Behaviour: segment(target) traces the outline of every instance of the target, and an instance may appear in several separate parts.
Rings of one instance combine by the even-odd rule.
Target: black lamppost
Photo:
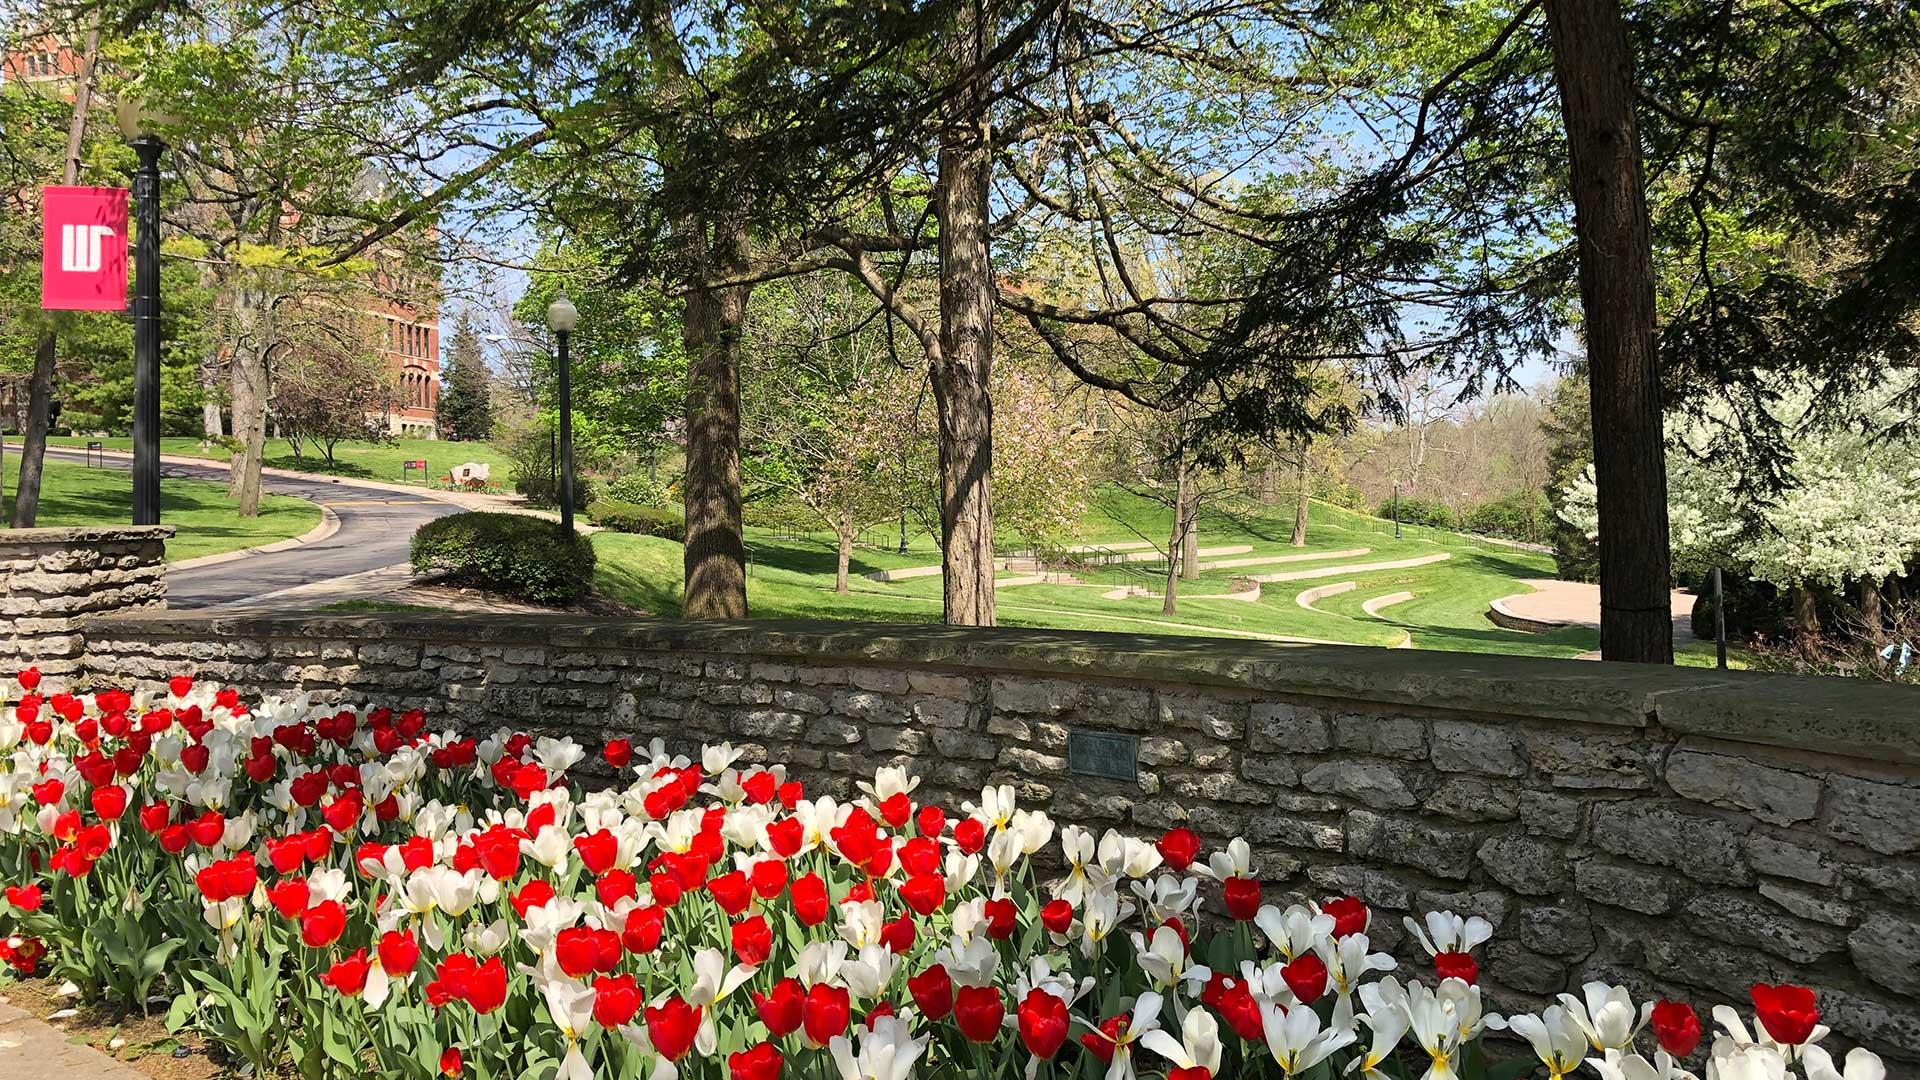
[[[563,291],[550,303],[547,313],[550,327],[556,334],[558,372],[561,520],[562,532],[570,537],[574,531],[574,488],[573,447],[571,433],[571,403],[569,337],[578,323],[579,313]]]
[[[127,98],[117,107],[118,124],[138,157],[132,192],[136,207],[137,241],[135,256],[135,293],[132,306],[134,329],[133,487],[132,518],[135,525],[160,524],[160,271],[159,160],[167,145],[162,139],[146,130],[141,102]]]

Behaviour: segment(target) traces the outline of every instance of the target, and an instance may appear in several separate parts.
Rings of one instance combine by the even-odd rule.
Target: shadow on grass
[[[323,457],[309,456],[296,458],[289,454],[272,458],[262,458],[263,466],[291,471],[361,478],[373,478],[373,471],[361,465],[338,460],[330,462]]]

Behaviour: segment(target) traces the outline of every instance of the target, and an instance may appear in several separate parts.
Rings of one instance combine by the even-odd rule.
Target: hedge
[[[491,512],[465,512],[431,521],[416,531],[411,544],[411,562],[415,574],[442,574],[455,582],[539,603],[564,604],[577,600],[589,590],[596,558],[590,538],[580,534],[563,538],[557,522],[527,515]]]

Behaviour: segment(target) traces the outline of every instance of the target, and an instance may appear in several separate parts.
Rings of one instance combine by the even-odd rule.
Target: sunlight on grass
[[[161,522],[175,526],[178,532],[167,544],[167,559],[172,562],[266,544],[305,533],[320,523],[319,507],[304,500],[281,496],[263,496],[258,518],[240,518],[221,483],[208,481],[162,478]],[[47,527],[129,523],[131,519],[131,476],[126,470],[89,468],[78,464],[50,460],[46,461],[36,525]],[[17,481],[20,457],[10,453],[5,460],[5,497],[0,504],[10,518]]]
[[[1365,550],[1365,554],[1205,570],[1198,579],[1179,582],[1175,614],[1161,614],[1164,566],[1147,561],[1086,568],[1074,575],[1081,584],[1044,583],[1000,588],[997,601],[1001,625],[1329,641],[1391,647],[1410,637],[1415,648],[1572,658],[1597,647],[1597,633],[1582,627],[1535,635],[1500,629],[1484,617],[1489,601],[1529,590],[1522,579],[1554,576],[1550,557],[1425,527],[1405,527],[1396,539],[1392,523],[1327,505],[1314,504],[1305,548],[1290,547],[1291,504],[1256,515],[1232,515],[1204,508],[1199,523],[1201,548],[1247,546],[1252,550],[1218,558],[1241,559]],[[880,527],[867,535],[888,541],[882,547],[856,547],[847,595],[832,592],[837,549],[830,534],[793,535],[749,528],[749,606],[755,617],[938,622],[942,582],[937,575],[883,583],[864,576],[876,571],[938,564],[928,537],[912,534],[907,555],[894,550],[895,532]],[[602,533],[594,540],[600,556],[597,588],[625,603],[664,615],[679,613],[683,548],[663,539]],[[1165,536],[1167,509],[1109,490],[1085,517],[1079,543],[1112,545]],[[1230,599],[1239,578],[1346,565],[1378,564],[1438,554],[1449,558],[1420,566],[1263,584],[1259,600]],[[1301,590],[1350,580],[1356,589],[1322,599],[1312,611],[1295,602]],[[1415,595],[1372,616],[1362,609],[1366,600],[1402,591]],[[1156,595],[1109,599],[1103,594],[1130,585],[1151,589]]]

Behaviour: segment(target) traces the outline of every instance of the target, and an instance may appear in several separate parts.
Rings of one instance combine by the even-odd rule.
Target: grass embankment
[[[320,523],[320,507],[301,499],[281,496],[262,496],[259,517],[245,518],[238,516],[221,483],[163,477],[161,485],[161,521],[178,529],[167,545],[167,558],[171,562],[261,545],[306,533]],[[45,463],[36,525],[48,527],[126,523],[131,520],[131,473],[121,468],[96,468],[50,459]],[[0,511],[10,520],[21,459],[11,446],[5,460],[5,498],[0,500]]]
[[[1497,628],[1484,615],[1491,599],[1532,591],[1523,579],[1553,577],[1550,557],[1454,533],[1409,525],[1396,539],[1392,523],[1330,506],[1313,505],[1306,548],[1290,547],[1291,506],[1277,506],[1248,517],[1203,510],[1199,528],[1202,549],[1242,546],[1251,550],[1201,557],[1204,562],[1318,554],[1324,558],[1207,569],[1196,579],[1179,582],[1175,614],[1161,614],[1164,571],[1160,564],[1140,562],[1078,571],[1075,583],[1003,586],[996,599],[1002,625],[1319,641],[1570,658],[1597,648],[1597,632],[1583,627],[1532,635]],[[897,552],[892,529],[880,526],[871,536],[887,538],[884,548],[856,548],[849,595],[832,593],[836,552],[827,533],[796,537],[750,528],[749,604],[756,617],[938,622],[942,584],[938,575],[885,583],[864,577],[873,571],[938,564],[939,550],[925,533],[909,532],[908,552]],[[679,612],[683,549],[677,542],[604,532],[595,537],[599,560],[596,587],[622,602],[667,616]],[[1167,510],[1117,493],[1107,493],[1084,521],[1080,543],[1115,545],[1165,540]],[[1262,583],[1259,600],[1231,599],[1237,577],[1337,568],[1357,568],[1308,579]],[[1296,598],[1305,589],[1351,581],[1356,587],[1302,608]],[[1447,558],[1407,568],[1360,570],[1360,566],[1440,555]],[[1413,597],[1367,615],[1366,602],[1403,591]],[[1156,595],[1109,598],[1106,594],[1126,586],[1149,587]],[[1710,651],[1693,646],[1684,662],[1711,663]]]
[[[391,445],[360,442],[337,444],[334,462],[329,463],[314,444],[303,447],[303,457],[295,458],[290,444],[285,439],[268,439],[262,461],[266,467],[401,483],[403,462],[425,459],[430,480],[446,476],[453,467],[470,461],[490,465],[492,483],[507,488],[512,460],[489,443],[414,439],[402,439]],[[231,452],[218,444],[204,444],[198,437],[180,436],[161,439],[162,453],[227,461]],[[49,445],[83,448],[90,441],[100,441],[106,449],[126,451],[132,447],[130,438],[53,437]],[[409,474],[407,480],[417,482],[421,474],[416,470]]]

